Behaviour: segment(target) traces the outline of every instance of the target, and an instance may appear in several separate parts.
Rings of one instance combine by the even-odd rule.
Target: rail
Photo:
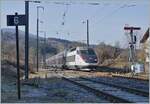
[[[63,79],[68,81],[85,89],[91,92],[100,97],[103,97],[108,100],[112,102],[113,103],[129,103],[142,102],[140,101],[144,102],[148,102],[148,98],[142,96],[136,95],[126,92],[116,89],[118,88],[110,87],[106,88],[106,85],[102,84],[98,84],[97,86],[99,87],[97,88],[94,86],[93,85],[97,84],[94,82],[91,83],[91,81],[84,80],[80,78],[78,80],[74,79],[76,80],[70,78],[62,77]]]
[[[100,83],[111,86],[116,87],[129,92],[134,93],[138,95],[144,96],[147,97],[149,96],[149,92],[143,91],[139,89],[127,87],[126,86],[122,86],[115,84],[110,83],[100,80],[97,81],[92,79],[81,77],[80,78],[91,81],[96,83]]]
[[[116,77],[123,78],[136,80],[147,81],[148,83],[149,79],[143,79],[135,77],[122,76],[118,75],[112,75],[112,77]]]

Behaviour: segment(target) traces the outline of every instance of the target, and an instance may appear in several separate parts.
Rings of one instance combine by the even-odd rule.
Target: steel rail
[[[62,79],[63,79],[70,82],[83,88],[95,94],[96,96],[103,97],[108,100],[114,103],[123,103],[121,102],[126,103],[134,103],[132,102],[127,100],[113,95],[107,93],[93,88],[83,84],[77,82],[65,77],[62,77]]]
[[[143,79],[131,77],[120,76],[116,75],[112,75],[112,77],[116,77],[128,79],[139,80],[148,82],[150,80],[148,79]]]
[[[80,78],[90,81],[97,83],[100,83],[111,86],[122,89],[123,90],[133,93],[139,95],[146,97],[149,97],[149,92],[144,91],[134,88],[127,87],[125,86],[121,86],[116,84],[112,84],[107,82],[101,81],[100,80],[98,81],[87,78],[81,77]]]

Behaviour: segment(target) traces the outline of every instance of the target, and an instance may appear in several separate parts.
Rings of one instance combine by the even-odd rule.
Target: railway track
[[[91,92],[100,97],[103,97],[113,103],[131,103],[142,102],[146,102],[146,104],[149,100],[149,98],[144,96],[138,95],[134,93],[129,92],[124,90],[121,90],[124,88],[120,88],[113,86],[104,84],[104,83],[97,82],[82,78],[74,78],[62,77],[63,79],[75,84],[76,85],[77,85]]]
[[[140,89],[144,91],[147,91],[148,93],[149,89],[149,82],[147,82],[139,80],[126,79],[122,78],[114,77],[108,77],[110,78],[106,77],[100,77],[96,79],[99,80],[104,80],[106,82],[107,81],[111,83],[115,83],[119,85],[119,84],[122,85],[132,88],[131,87],[133,88]]]
[[[144,81],[148,82],[149,80],[148,79],[144,79],[133,77],[121,76],[115,75],[111,75],[114,77],[120,78],[127,79],[137,80]]]
[[[89,80],[96,83],[101,83],[106,85],[115,87],[129,92],[139,95],[147,97],[149,97],[149,92],[148,92],[138,89],[125,86],[119,85],[115,83],[110,83],[103,80],[96,80],[82,77],[79,77],[86,80]]]

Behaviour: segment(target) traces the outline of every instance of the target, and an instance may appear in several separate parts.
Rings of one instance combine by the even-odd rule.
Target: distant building
[[[149,31],[149,27],[140,41],[140,43],[142,43],[145,53],[145,64],[144,62],[145,66],[144,64],[145,68],[145,72],[148,73],[150,72],[150,42]]]

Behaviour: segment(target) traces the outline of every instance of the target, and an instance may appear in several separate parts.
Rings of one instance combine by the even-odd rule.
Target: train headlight
[[[97,59],[93,60],[96,62],[99,60]]]

